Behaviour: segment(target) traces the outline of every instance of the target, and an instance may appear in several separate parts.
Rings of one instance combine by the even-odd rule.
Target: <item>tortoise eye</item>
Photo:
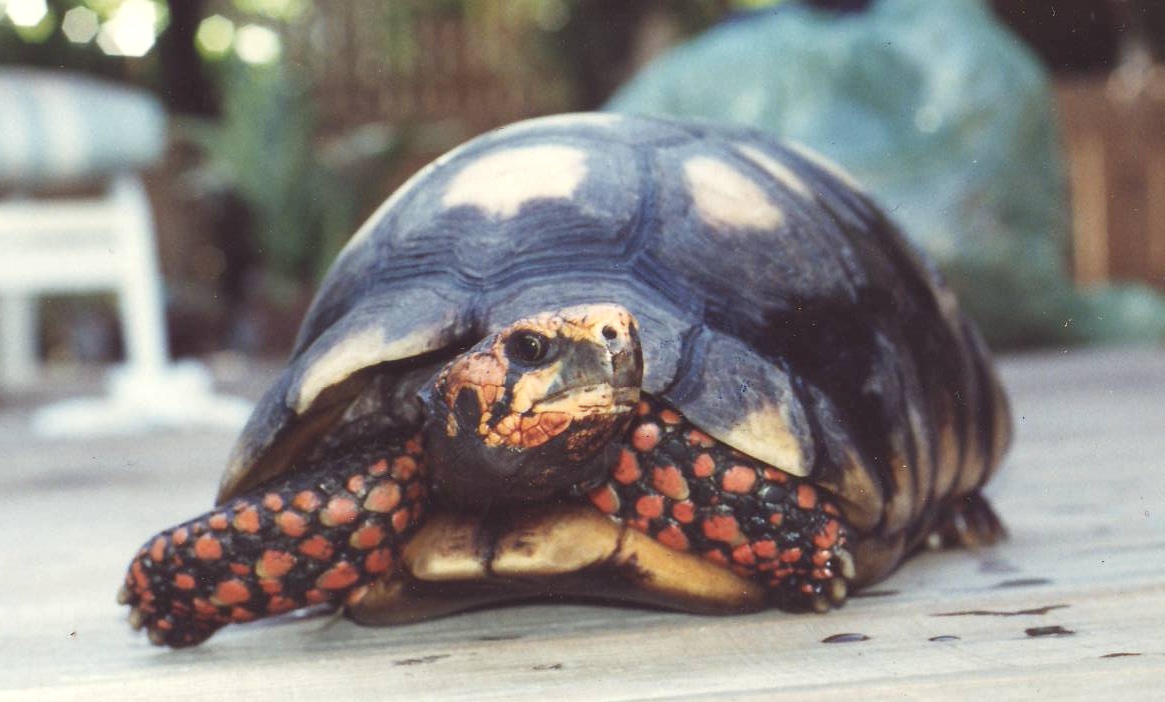
[[[528,364],[535,364],[545,359],[550,346],[549,340],[544,336],[535,332],[523,331],[512,335],[507,343],[507,354],[512,358],[520,362]]]

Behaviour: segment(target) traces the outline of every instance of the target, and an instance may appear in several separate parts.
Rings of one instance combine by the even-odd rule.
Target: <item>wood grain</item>
[[[147,439],[44,443],[30,437],[21,412],[0,413],[0,493],[7,497],[0,525],[0,699],[460,699],[485,700],[787,699],[974,698],[1159,698],[1165,667],[1165,353],[1161,351],[1074,351],[1007,359],[1002,365],[1016,414],[1017,442],[989,494],[1011,530],[1010,541],[989,551],[926,553],[837,612],[821,616],[769,612],[737,618],[711,618],[575,603],[544,603],[488,610],[400,628],[366,629],[327,615],[225,629],[200,648],[177,652],[156,649],[130,630],[113,597],[130,554],[152,532],[203,510],[211,502],[231,436],[198,433],[162,435]],[[863,634],[867,640],[823,644],[823,638],[846,633]],[[1032,636],[1057,627],[1068,633]]]

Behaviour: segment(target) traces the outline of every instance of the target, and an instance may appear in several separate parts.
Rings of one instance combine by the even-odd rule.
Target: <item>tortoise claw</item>
[[[148,638],[153,645],[159,646],[163,646],[167,645],[166,635],[161,629],[155,628],[151,628],[148,633]]]
[[[128,587],[123,584],[119,589],[117,596],[117,603],[120,605],[127,605],[131,603],[132,595]]]
[[[129,615],[129,625],[136,631],[142,629],[144,624],[144,615],[140,608],[133,607]]]

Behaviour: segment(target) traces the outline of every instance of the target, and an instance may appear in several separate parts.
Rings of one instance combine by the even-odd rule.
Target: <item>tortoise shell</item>
[[[896,228],[845,173],[803,147],[780,143],[756,131],[605,114],[577,114],[526,121],[479,137],[435,161],[399,189],[352,238],[328,274],[303,324],[287,369],[262,400],[237,445],[220,489],[219,503],[285,472],[293,458],[360,416],[371,395],[407,420],[418,369],[429,369],[493,331],[540,310],[600,301],[622,305],[639,320],[644,362],[643,390],[679,408],[694,425],[737,450],[814,483],[836,495],[850,525],[867,538],[866,571],[889,568],[943,499],[975,490],[996,466],[1010,436],[1007,406],[980,338],[931,264],[910,248]]]

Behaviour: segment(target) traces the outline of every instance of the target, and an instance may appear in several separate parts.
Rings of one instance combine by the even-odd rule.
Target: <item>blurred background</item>
[[[217,369],[244,367],[247,358],[278,358],[286,353],[320,276],[361,220],[414,171],[449,148],[483,131],[526,117],[572,110],[613,109],[746,123],[806,142],[851,169],[942,267],[999,350],[1092,343],[1160,343],[1165,326],[1165,75],[1165,2],[1144,0],[439,0],[0,0],[0,293],[22,301],[0,307],[9,334],[32,339],[4,345],[10,354],[32,353],[34,370],[12,370],[7,393],[63,368],[99,368],[127,357],[127,311],[116,284],[75,289],[50,282],[5,287],[3,261],[38,243],[17,231],[33,220],[26,208],[5,219],[2,207],[64,206],[103,197],[116,182],[142,183],[156,258],[142,259],[161,274],[162,356],[203,358]],[[66,237],[48,255],[62,262],[79,243]]]

